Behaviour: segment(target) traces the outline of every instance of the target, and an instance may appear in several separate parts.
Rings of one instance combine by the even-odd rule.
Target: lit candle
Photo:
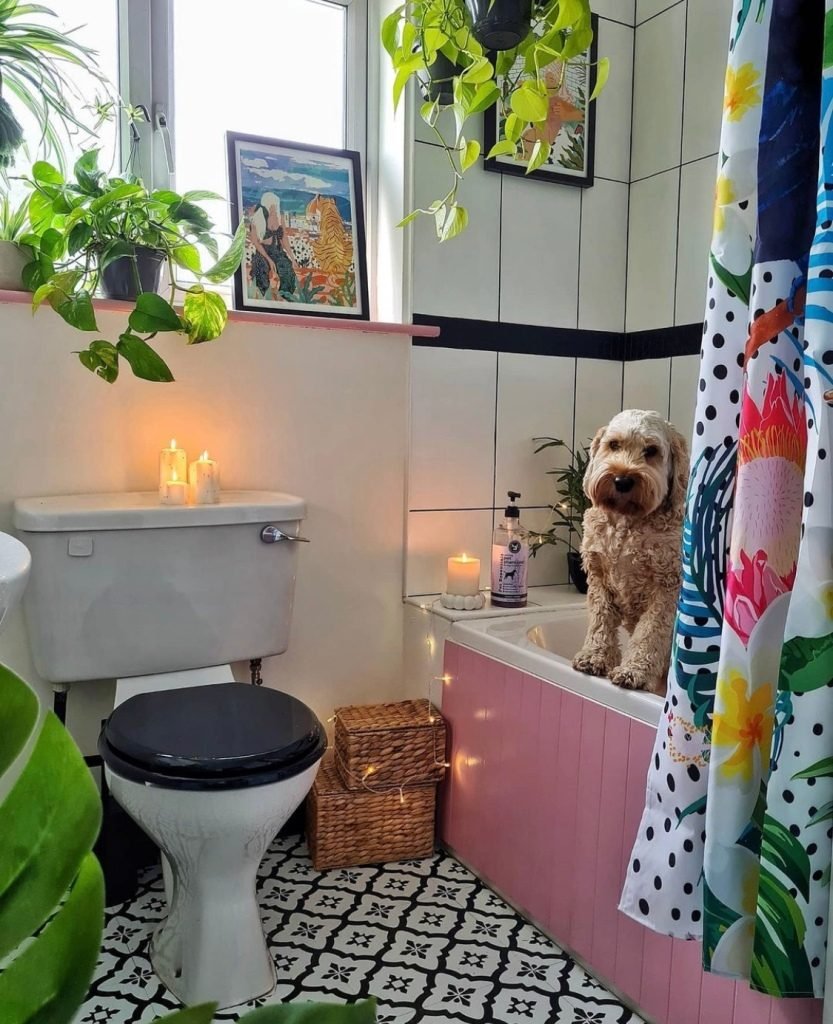
[[[189,469],[189,481],[191,493],[191,503],[196,504],[211,504],[218,503],[220,499],[219,467],[217,461],[209,459],[207,450],[202,453],[197,461],[191,463]]]
[[[447,594],[459,596],[473,596],[479,593],[480,587],[480,559],[468,557],[465,553],[461,555],[449,558],[447,564]]]
[[[159,464],[159,492],[160,500],[163,496],[164,488],[173,479],[185,482],[187,478],[187,460],[185,450],[177,447],[176,440],[172,439],[168,448],[163,448],[160,453]]]
[[[176,470],[172,470],[171,478],[160,487],[160,503],[164,505],[186,505],[188,498],[188,486],[185,480],[180,480]]]

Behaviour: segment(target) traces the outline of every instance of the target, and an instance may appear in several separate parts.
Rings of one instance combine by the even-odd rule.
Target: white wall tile
[[[678,356],[672,359],[670,399],[670,419],[690,444],[693,434],[698,388],[700,360],[699,355]]]
[[[496,376],[497,358],[496,353],[414,346],[412,350],[411,396],[411,438],[409,488],[409,505],[410,509],[487,508],[492,507]]]
[[[634,32],[628,27],[606,20],[600,20],[598,37],[598,53],[600,57],[608,57],[611,63],[609,80],[596,102],[595,162],[595,176],[628,182],[630,171],[631,116]]]
[[[680,158],[686,4],[680,3],[637,28],[634,56],[634,112],[632,136],[631,180],[636,180],[679,164]]]
[[[580,448],[589,443],[598,429],[605,424],[622,408],[621,403],[623,372],[623,364],[617,361],[578,358],[576,369],[576,403],[574,437],[574,448]]]
[[[685,73],[685,91],[683,125],[683,162],[718,152],[720,138],[723,90],[727,57],[732,5],[728,0],[697,0],[688,4]]]
[[[552,477],[546,475],[548,469],[568,464],[569,458],[555,448],[535,456],[532,438],[543,436],[556,437],[571,445],[575,378],[575,359],[569,358],[502,353],[498,357],[498,386],[495,482],[494,505],[505,504],[505,492],[510,489],[521,492],[523,506],[545,505],[552,499]]]
[[[669,411],[670,358],[659,358],[629,361],[624,364],[624,379],[622,408],[654,410],[667,418]]]
[[[710,156],[681,167],[679,226],[675,315],[674,324],[702,323],[706,297],[709,251],[712,231],[714,186],[717,171],[716,157]]]
[[[683,4],[684,0],[636,0],[636,14],[635,19],[637,25],[665,10],[675,4]]]
[[[501,269],[500,286],[500,320],[504,322],[575,328],[578,290],[578,257],[581,190],[563,185],[504,175],[502,193]]]
[[[634,25],[635,7],[634,0],[591,0],[591,10],[602,18],[609,18],[630,25]]]
[[[490,509],[471,511],[410,512],[408,516],[408,549],[406,579],[406,593],[410,595],[439,593],[444,590],[446,583],[447,558],[464,552],[481,559],[481,587],[489,586],[491,543],[493,513]]]
[[[628,185],[596,179],[594,186],[583,193],[581,212],[581,240],[578,325],[580,329],[619,331],[624,329],[628,211]]]
[[[498,315],[498,282],[500,255],[500,175],[484,171],[480,163],[468,170],[459,192],[459,202],[470,211],[470,222],[467,230],[457,237],[441,244],[437,241],[433,218],[420,216],[413,225],[413,308],[418,313],[496,320]],[[434,200],[445,195],[451,184],[447,157],[440,147],[414,143],[414,185],[415,205],[426,207]]]
[[[679,172],[677,168],[635,183],[630,188],[626,330],[633,331],[670,326],[673,322],[675,290],[675,273],[677,242],[677,216]]]

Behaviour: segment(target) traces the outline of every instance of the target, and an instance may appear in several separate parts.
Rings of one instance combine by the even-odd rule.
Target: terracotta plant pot
[[[135,260],[127,255],[114,260],[103,269],[100,283],[105,298],[130,301],[135,300],[139,293],[150,292],[158,292],[162,268],[165,261],[165,254],[162,250],[136,245]]]
[[[0,241],[0,290],[25,291],[22,281],[22,269],[30,261],[31,257],[21,248],[14,243],[6,241]]]
[[[580,552],[571,550],[567,554],[567,558],[568,574],[571,581],[579,593],[586,594],[588,590],[588,583],[586,574],[582,564]]]
[[[478,42],[487,50],[500,51],[513,49],[529,34],[531,27],[532,0],[465,0],[473,21],[473,33]]]

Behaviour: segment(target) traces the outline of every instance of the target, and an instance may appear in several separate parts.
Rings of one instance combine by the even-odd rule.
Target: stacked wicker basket
[[[313,864],[317,870],[426,857],[434,850],[436,791],[445,771],[446,729],[440,713],[426,700],[336,708],[334,749],[326,753],[307,804],[307,835]]]

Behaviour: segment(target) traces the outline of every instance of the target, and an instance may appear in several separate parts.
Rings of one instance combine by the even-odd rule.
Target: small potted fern
[[[538,534],[531,540],[530,551],[533,558],[544,546],[568,544],[567,561],[569,578],[580,594],[587,594],[587,579],[582,563],[580,551],[584,513],[591,505],[584,491],[583,483],[589,460],[589,446],[572,449],[563,440],[549,437],[533,438],[536,454],[546,449],[562,448],[570,455],[570,466],[549,470],[547,474],[555,477],[556,487],[556,498],[551,507],[551,521],[548,529]],[[566,530],[566,542],[563,536]]]
[[[0,197],[0,290],[25,290],[22,280],[23,267],[32,259],[32,250],[20,243],[29,229],[28,208],[28,198],[18,206],[14,205],[6,193]]]

